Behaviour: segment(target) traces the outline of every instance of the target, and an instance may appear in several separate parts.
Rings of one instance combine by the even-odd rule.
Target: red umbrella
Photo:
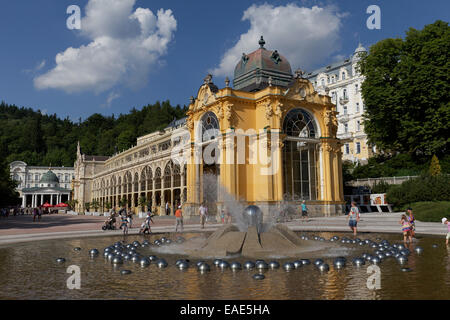
[[[42,207],[48,208],[49,207],[53,207],[53,205],[52,205],[47,202],[43,204]]]
[[[60,203],[56,205],[54,206],[56,207],[68,207],[68,204],[64,203]]]

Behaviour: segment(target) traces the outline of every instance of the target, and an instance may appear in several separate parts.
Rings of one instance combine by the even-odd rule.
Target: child
[[[407,217],[411,225],[411,236],[414,237],[415,237],[415,218],[412,211],[412,208],[409,207],[407,210],[408,215]]]
[[[402,225],[402,230],[404,238],[404,242],[406,243],[408,242],[412,242],[411,229],[411,225],[408,218],[407,218],[405,214],[403,214],[399,223]],[[408,241],[407,242],[407,237],[410,240]]]
[[[127,214],[125,214],[121,216],[121,223],[120,228],[122,229],[123,227],[123,231],[124,235],[127,234],[128,234],[128,219],[126,215]]]
[[[448,218],[443,217],[445,218],[442,218],[442,222],[443,224],[447,224],[448,230],[448,232],[446,236],[446,244],[448,247],[450,236],[450,225],[447,219]]]
[[[306,202],[307,201],[303,200],[301,206],[302,216],[302,220],[308,221],[307,220],[307,214],[308,216]]]
[[[357,232],[357,223],[358,223],[360,219],[360,215],[358,207],[356,206],[356,202],[352,202],[350,211],[347,217],[350,229],[353,231],[354,236],[356,236]]]
[[[147,234],[151,233],[151,228],[150,224],[153,222],[151,212],[148,212],[145,220],[142,224],[139,233],[147,233]]]

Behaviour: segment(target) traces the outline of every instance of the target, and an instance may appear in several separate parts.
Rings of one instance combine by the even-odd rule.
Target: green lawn
[[[423,222],[441,222],[442,217],[445,217],[450,220],[450,201],[437,201],[435,202],[419,202],[413,203],[409,206],[413,209],[413,213],[416,219]]]

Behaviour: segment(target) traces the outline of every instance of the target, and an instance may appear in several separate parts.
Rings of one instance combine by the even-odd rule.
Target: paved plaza
[[[82,215],[78,216],[62,214],[43,215],[40,222],[33,222],[32,216],[12,216],[0,220],[0,245],[41,240],[116,235],[122,235],[122,230],[104,231],[100,229],[106,217],[86,216]],[[401,230],[398,222],[402,213],[367,213],[362,215],[358,227],[358,232],[393,233],[397,233],[401,239]],[[349,232],[346,216],[336,216],[332,217],[318,217],[310,218],[306,221],[296,219],[285,223],[292,231],[310,231],[317,232],[322,231]],[[434,235],[445,236],[447,230],[441,223],[416,221],[416,235]],[[158,233],[174,232],[175,219],[171,217],[155,217],[152,232]],[[201,229],[198,220],[185,219],[184,232],[211,232],[223,225],[220,223],[207,223],[205,229]],[[135,218],[129,231],[129,235],[138,234],[140,225],[145,220],[142,218]]]

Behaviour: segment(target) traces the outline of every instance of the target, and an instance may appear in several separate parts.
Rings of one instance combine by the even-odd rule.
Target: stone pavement
[[[40,222],[33,222],[32,216],[19,216],[0,219],[0,245],[5,245],[13,243],[52,239],[73,238],[115,235],[122,235],[122,230],[108,231],[100,230],[106,217],[84,216],[77,216],[61,214],[55,215],[43,215]],[[361,219],[358,225],[358,232],[396,233],[401,234],[401,228],[399,222],[402,213],[367,213],[361,215]],[[335,216],[333,217],[319,217],[309,218],[306,222],[299,219],[284,223],[293,231],[327,231],[350,232],[347,222],[347,216]],[[425,222],[416,221],[416,234],[421,235],[434,235],[445,236],[447,229],[442,223]],[[175,217],[155,217],[152,232],[157,233],[175,232]],[[184,232],[213,232],[223,224],[217,223],[207,223],[203,230],[198,221],[185,219]],[[129,231],[129,235],[138,234],[140,226],[144,219],[135,218]]]

